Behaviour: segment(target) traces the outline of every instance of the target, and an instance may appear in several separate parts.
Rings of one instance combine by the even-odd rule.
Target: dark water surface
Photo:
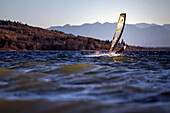
[[[166,113],[170,112],[170,51],[151,51],[137,52],[133,51],[124,53],[124,56],[114,57],[85,57],[84,55],[93,54],[97,51],[55,51],[41,52],[43,51],[32,52],[26,51],[28,52],[0,52],[0,113],[152,113]]]

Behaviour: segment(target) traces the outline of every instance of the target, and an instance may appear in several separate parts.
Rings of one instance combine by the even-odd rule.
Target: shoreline
[[[24,51],[27,52],[25,51],[34,52],[40,52],[38,51],[42,52],[40,51],[47,52],[52,51],[50,52],[55,51],[106,51],[106,52],[110,50],[0,50],[0,52],[21,52],[19,51],[24,52]],[[123,52],[130,51],[170,51],[170,48],[166,49],[168,50],[126,50]]]
[[[101,40],[90,37],[79,36],[76,36],[72,34],[67,34],[63,32],[60,31],[50,30],[45,29],[31,26],[20,23],[0,20],[0,51],[109,51],[111,46],[111,41],[107,40]],[[131,45],[126,44],[126,48],[125,51],[170,51],[170,47],[147,47]],[[117,47],[114,49],[116,51],[120,49]],[[120,43],[117,44],[120,45]]]

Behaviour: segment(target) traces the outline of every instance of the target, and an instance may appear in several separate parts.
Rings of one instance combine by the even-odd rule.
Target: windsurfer
[[[115,52],[116,54],[121,53],[123,53],[126,48],[126,44],[124,42],[121,44],[122,45],[117,47],[121,49]]]
[[[113,53],[113,55],[118,53],[122,53],[125,49],[126,48],[125,43],[122,43],[122,47],[120,47],[121,49],[120,50],[115,52],[116,53],[113,52],[119,41],[123,32],[125,24],[126,17],[126,13],[121,13],[119,17],[115,32],[113,38],[110,49],[109,55],[112,55]]]

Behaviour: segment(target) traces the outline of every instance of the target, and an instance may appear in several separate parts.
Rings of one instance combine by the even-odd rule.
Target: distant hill
[[[134,24],[134,26],[141,29],[149,28],[149,27],[156,26],[156,24],[138,23],[137,24]],[[132,25],[133,25],[133,24]]]
[[[170,30],[170,24],[164,24],[163,27],[169,30]]]
[[[23,24],[19,22],[15,22],[0,20],[0,50],[6,50],[4,51],[13,50],[109,50],[111,43],[108,41],[102,41],[97,39],[89,38],[90,37],[75,36],[71,34],[66,34],[63,32],[57,31],[53,31],[27,25],[28,24]]]
[[[125,29],[122,36],[126,43],[130,45],[140,46],[159,47],[170,47],[170,24],[165,24],[162,26],[154,24],[140,23],[136,24],[127,24],[125,25]],[[52,30],[57,30],[62,31],[66,33],[71,33],[75,35],[80,35],[84,36],[93,37],[102,40],[112,40],[116,26],[117,23],[109,23],[107,22],[102,24],[98,22],[91,24],[86,24],[74,26],[74,25],[72,26],[68,24],[64,26],[53,26],[47,29]]]

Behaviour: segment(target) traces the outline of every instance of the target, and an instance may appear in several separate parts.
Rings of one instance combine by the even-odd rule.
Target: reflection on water
[[[29,112],[35,112],[42,113],[40,112],[61,113],[72,112],[76,113],[78,112],[85,113],[89,112],[100,113],[104,112],[111,113],[116,112],[120,113],[129,112],[154,112],[159,113],[170,112],[170,61],[170,52],[166,51],[156,52],[147,51],[143,52],[138,51],[125,52],[124,56],[110,57],[84,57],[87,55],[97,53],[94,51],[46,51],[44,52],[40,51],[34,52],[29,51],[25,52],[0,52],[0,112],[4,112],[13,113],[14,111],[18,113]],[[98,54],[102,54],[105,52],[97,52]]]

